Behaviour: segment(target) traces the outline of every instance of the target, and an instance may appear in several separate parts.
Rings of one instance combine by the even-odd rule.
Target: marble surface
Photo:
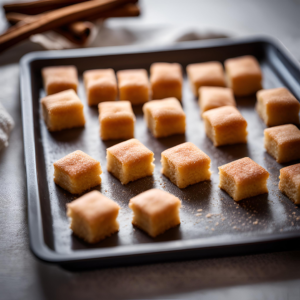
[[[134,266],[79,272],[69,272],[55,265],[47,264],[36,259],[30,251],[28,243],[26,185],[24,165],[19,86],[19,71],[18,60],[26,52],[41,49],[40,46],[25,42],[0,55],[0,101],[15,120],[15,127],[11,134],[10,146],[0,152],[0,299],[142,299],[244,299],[300,299],[300,245],[295,244],[295,249],[287,252],[277,252],[244,256],[216,258],[188,261]],[[189,26],[194,28],[219,30],[237,36],[257,34],[269,34],[281,40],[297,59],[300,60],[300,41],[299,20],[300,0],[282,1],[229,1],[199,1],[149,0],[142,1],[143,15],[140,19],[110,20],[106,27],[136,26],[140,24],[144,26]],[[6,26],[1,15],[0,32]]]

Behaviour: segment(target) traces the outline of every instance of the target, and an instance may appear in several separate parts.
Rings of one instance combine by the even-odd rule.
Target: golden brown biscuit
[[[295,204],[299,205],[300,203],[300,163],[298,164],[292,165],[281,169],[279,179],[280,177],[279,188],[280,190],[292,200]]]
[[[44,97],[41,100],[43,115],[45,122],[49,131],[58,131],[75,127],[81,127],[85,125],[85,119],[83,109],[84,106],[74,90],[67,90],[59,93]]]
[[[166,150],[161,153],[162,173],[167,177],[176,185],[180,188],[184,188],[190,185],[206,180],[210,180],[211,173],[209,169],[210,169],[210,163],[211,161],[209,157],[192,143],[188,142],[171,148]]]
[[[84,72],[83,75],[86,94],[88,105],[93,106],[91,105],[96,105],[101,102],[108,101],[115,101],[117,96],[117,83],[115,73],[113,69],[98,69],[94,70],[89,70]]]
[[[249,158],[247,157],[237,160],[219,167],[219,176],[220,180],[219,187],[224,190],[236,201],[266,193],[268,193],[267,182],[268,177],[269,179],[269,173],[265,169]]]
[[[188,65],[186,69],[190,84],[193,92],[196,97],[199,95],[199,88],[203,86],[214,86],[225,87],[226,85],[225,76],[222,64],[216,61],[211,62],[197,63]]]
[[[142,104],[148,101],[150,92],[148,76],[146,69],[138,69],[134,70],[122,70],[117,72],[118,83],[119,93],[119,100],[126,100],[130,101],[133,105]]]
[[[265,148],[269,154],[275,158],[278,163],[283,163],[295,160],[300,159],[300,131],[295,125],[290,124],[286,125],[283,125],[270,128],[264,130],[264,144]]]
[[[94,159],[85,153],[79,150],[77,150],[60,159],[54,163],[54,180],[56,184],[73,194],[80,194],[89,189],[100,184],[101,182],[101,178],[100,176],[102,173],[100,162]]]
[[[135,139],[130,139],[130,140],[120,143],[111,147],[107,149],[107,170],[120,180],[122,184],[126,184],[131,181],[132,181],[148,176],[152,176],[155,167],[153,163],[154,159],[154,153],[144,146],[142,143]]]
[[[67,90],[72,89],[76,92],[77,92],[78,83],[78,79],[77,70],[75,66],[59,66],[55,67],[46,67],[42,69],[42,75],[44,84],[44,88],[46,92],[47,95],[51,95],[59,92]]]
[[[174,97],[181,101],[182,95],[182,81],[183,83],[182,70],[181,65],[177,63],[153,63],[150,68],[150,81],[152,93],[152,99],[156,100],[157,99],[162,99],[172,97]]]
[[[179,211],[181,205],[181,201],[176,197],[164,191],[156,189],[152,189],[138,195],[130,200],[129,206],[133,211],[134,214],[132,224],[138,227],[148,233],[151,237],[155,237],[160,234],[171,228],[180,224],[180,220]]]
[[[92,191],[75,200],[67,205],[67,215],[71,220],[70,227],[75,234],[89,243],[95,243],[111,235],[119,230],[119,225],[117,218],[120,209],[119,205],[112,200],[106,197],[98,191]]]
[[[236,57],[238,58],[227,59],[224,64],[229,86],[233,91],[234,95],[239,96],[245,96],[253,94],[262,88],[262,73],[258,62],[255,57],[251,56]]]
[[[212,109],[224,106],[232,106],[236,107],[236,103],[233,94],[232,90],[228,88],[218,87],[208,87],[204,86],[199,88],[199,104],[201,111],[202,115],[205,111]]]
[[[144,117],[148,127],[152,133],[155,138],[170,136],[176,134],[184,134],[186,125],[186,117],[184,112],[179,101],[175,98],[167,98],[160,100],[154,100],[147,103],[143,106]]]
[[[294,96],[285,88],[276,88],[274,89],[262,90],[257,92],[257,101],[256,108],[258,113],[263,120],[267,126],[275,126],[287,124],[299,124],[299,114],[300,104]]]
[[[102,140],[119,139],[129,139],[134,137],[134,132],[135,116],[132,109],[130,101],[114,101],[112,102],[104,102],[99,104],[99,111],[100,133]]]
[[[235,107],[231,106],[225,106],[217,108],[204,112],[203,116],[205,124],[205,130],[207,135],[213,142],[215,147],[223,145],[242,143],[247,143],[247,123],[245,119]]]

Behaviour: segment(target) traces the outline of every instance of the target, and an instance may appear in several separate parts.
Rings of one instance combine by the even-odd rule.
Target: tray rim
[[[135,245],[126,245],[119,247],[113,247],[96,249],[82,250],[71,251],[68,253],[59,253],[49,248],[44,242],[40,200],[38,190],[37,169],[36,171],[35,146],[32,101],[32,97],[30,88],[31,84],[30,68],[30,64],[34,61],[46,59],[71,58],[139,53],[159,52],[229,46],[253,43],[261,43],[270,44],[280,52],[284,57],[296,70],[300,74],[300,64],[292,55],[283,44],[274,38],[267,36],[253,36],[245,38],[232,38],[198,41],[183,42],[171,45],[153,46],[141,46],[137,47],[136,45],[79,49],[46,51],[31,52],[23,56],[20,61],[20,82],[24,152],[24,158],[26,173],[28,224],[29,230],[30,248],[36,257],[46,262],[64,264],[95,260],[99,261],[121,257],[144,256],[143,262],[147,262],[146,256],[176,253],[177,258],[184,258],[183,252],[196,250],[215,249],[219,248],[243,246],[247,247],[258,244],[266,244],[274,242],[281,242],[300,238],[300,232],[285,232],[270,234],[263,234],[255,236],[238,236],[229,240],[226,236],[216,237],[201,238],[183,241],[171,241],[156,243],[150,243]],[[155,261],[159,261],[158,257]]]

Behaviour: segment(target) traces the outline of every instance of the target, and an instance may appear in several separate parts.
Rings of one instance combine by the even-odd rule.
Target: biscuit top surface
[[[298,164],[292,165],[281,169],[280,171],[280,175],[283,175],[289,177],[289,179],[293,181],[296,185],[300,185],[300,163]]]
[[[237,125],[239,126],[244,125],[242,126],[247,126],[247,122],[246,121],[239,111],[235,107],[231,106],[222,106],[224,107],[215,108],[207,111],[203,113],[203,118],[209,120],[209,121],[213,127],[217,128],[218,127],[229,126],[233,126]]]
[[[300,141],[300,131],[296,126],[291,124],[287,124],[287,125],[276,126],[274,127],[265,129],[264,132],[265,135],[269,135],[272,138],[280,145],[287,143],[296,141]]]
[[[220,87],[200,87],[199,90],[200,97],[201,101],[205,101],[206,104],[211,105],[221,105],[226,104],[236,106],[236,105],[232,89],[228,88]]]
[[[127,86],[128,85],[133,86],[131,85],[142,86],[148,86],[149,84],[148,78],[148,74],[146,70],[144,69],[133,69],[131,70],[122,70],[117,72],[117,76],[119,83],[119,87]]]
[[[75,177],[80,175],[91,170],[92,169],[98,166],[100,166],[100,162],[94,159],[85,153],[79,150],[76,151],[71,153],[55,162],[54,167],[65,172],[66,173],[70,176]]]
[[[182,68],[180,64],[176,63],[153,63],[150,68],[150,80],[152,83],[161,81],[164,82],[182,82]]]
[[[211,79],[214,79],[219,76],[224,77],[223,72],[223,67],[221,63],[217,61],[211,61],[213,62],[208,62],[191,64],[187,66],[187,71],[192,81],[199,81],[203,80],[207,81]]]
[[[181,106],[180,101],[173,97],[169,98],[168,98],[160,100],[154,100],[147,103],[143,105],[143,112],[149,111],[154,119],[162,118],[167,117],[180,117],[185,116],[185,114]]]
[[[75,200],[67,205],[68,209],[72,210],[73,216],[80,216],[91,224],[91,223],[105,221],[105,218],[116,217],[120,208],[118,204],[113,201],[102,194],[98,191],[92,191]]]
[[[225,68],[231,77],[236,78],[234,77],[253,76],[262,76],[261,70],[258,62],[255,57],[251,56],[244,56],[235,58],[229,59],[227,59],[224,64],[225,64]]]
[[[234,179],[235,182],[239,184],[243,184],[250,183],[255,180],[263,180],[269,177],[269,173],[266,170],[251,159],[249,157],[245,157],[219,167],[219,170],[224,172],[225,173],[230,177]]]
[[[146,157],[152,156],[153,158],[154,153],[147,148],[140,142],[136,139],[131,139],[124,142],[122,142],[107,149],[107,151],[120,161],[123,164],[130,164],[138,162]]]
[[[155,189],[151,189],[136,196],[130,200],[129,205],[130,208],[136,208],[144,213],[150,217],[160,213],[167,212],[170,208],[175,206],[180,207],[182,202],[178,198],[171,194],[167,192],[161,190]]]
[[[99,109],[100,119],[116,119],[123,118],[127,117],[135,119],[135,116],[132,109],[131,103],[128,101],[109,101],[105,102],[99,103],[98,107]]]
[[[116,80],[115,73],[113,69],[97,69],[93,70],[89,70],[84,72],[83,74],[85,85],[89,86],[92,85],[99,84],[103,85],[107,84],[116,84]]]
[[[55,66],[51,67],[46,67],[42,69],[42,75],[43,77],[46,82],[51,81],[74,81],[75,79],[76,83],[78,81],[77,76],[77,70],[75,66]]]
[[[68,90],[64,91],[51,95],[47,96],[41,99],[41,102],[51,114],[53,112],[59,113],[60,111],[63,112],[73,107],[78,107],[82,108],[83,104],[73,89]]]
[[[163,151],[161,155],[165,157],[170,161],[178,168],[189,166],[197,164],[202,164],[210,163],[210,159],[208,155],[207,155],[192,143],[191,142],[187,142],[171,148],[164,151]]]
[[[300,104],[294,96],[285,88],[277,88],[273,89],[261,90],[257,92],[257,99],[265,104],[277,104],[292,105],[299,108]]]

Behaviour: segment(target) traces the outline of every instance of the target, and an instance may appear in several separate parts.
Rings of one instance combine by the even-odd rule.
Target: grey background
[[[24,168],[21,119],[19,96],[19,73],[18,60],[26,52],[42,48],[29,42],[25,42],[0,55],[0,101],[14,118],[16,126],[12,133],[9,147],[0,152],[0,299],[108,299],[139,298],[190,299],[300,299],[300,245],[295,244],[295,251],[277,252],[264,254],[199,260],[115,268],[81,272],[69,272],[57,266],[46,264],[36,259],[29,250],[27,225],[26,182]],[[256,34],[268,34],[280,39],[300,62],[300,1],[228,1],[199,1],[149,0],[142,1],[143,15],[140,19],[110,20],[106,26],[158,26],[162,25],[198,27],[223,32],[236,36],[242,36]],[[5,23],[1,14],[0,19],[0,31],[4,31]]]

